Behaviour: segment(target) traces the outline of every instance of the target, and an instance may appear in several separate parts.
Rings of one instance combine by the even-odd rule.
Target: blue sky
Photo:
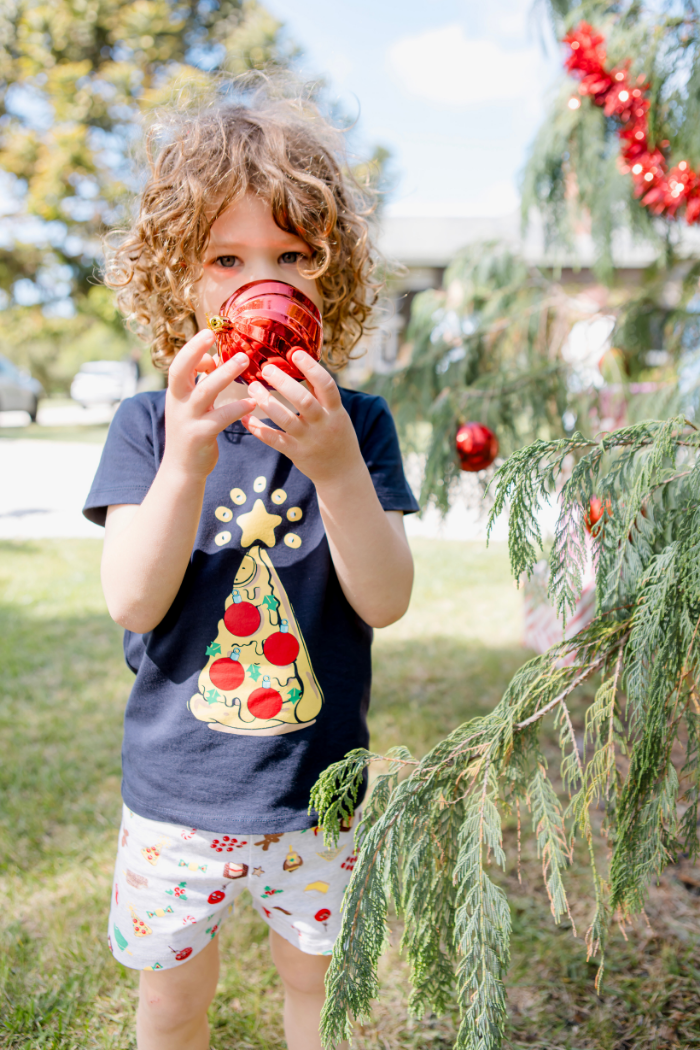
[[[382,142],[392,150],[400,179],[389,208],[393,214],[434,214],[493,215],[511,212],[517,205],[517,179],[533,137],[546,112],[546,96],[561,73],[559,49],[553,44],[543,16],[533,16],[531,0],[358,0],[265,0],[265,6],[285,23],[292,37],[305,49],[304,72],[323,75],[346,112],[360,111],[359,138],[367,146]],[[547,35],[547,51],[542,47],[541,34]]]

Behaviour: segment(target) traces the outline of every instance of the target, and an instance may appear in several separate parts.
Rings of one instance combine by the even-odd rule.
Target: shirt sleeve
[[[107,508],[111,505],[126,504],[140,504],[148,492],[155,477],[160,462],[160,453],[154,408],[147,395],[138,395],[122,401],[111,423],[99,465],[83,510],[85,517],[96,524],[104,526]]]
[[[384,510],[412,513],[419,511],[419,505],[405,477],[396,427],[388,405],[382,397],[367,398],[367,403],[355,424],[362,454],[370,473],[379,500]]]

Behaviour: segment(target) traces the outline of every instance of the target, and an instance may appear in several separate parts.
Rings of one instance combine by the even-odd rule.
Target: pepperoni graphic
[[[245,672],[240,662],[227,657],[216,660],[210,667],[210,678],[213,686],[223,691],[236,689],[243,681],[245,676]],[[240,608],[240,606],[235,606],[235,608]]]
[[[252,603],[242,600],[238,591],[233,591],[233,602],[226,610],[224,614],[224,622],[227,629],[234,636],[248,636],[255,633],[259,629],[261,622],[260,610]]]
[[[281,666],[293,663],[297,658],[299,651],[299,642],[288,631],[284,632],[278,631],[267,638],[263,646],[265,657],[273,665]]]
[[[279,712],[283,703],[282,697],[278,691],[271,688],[258,688],[251,693],[248,700],[248,709],[256,718],[265,719],[274,718]]]

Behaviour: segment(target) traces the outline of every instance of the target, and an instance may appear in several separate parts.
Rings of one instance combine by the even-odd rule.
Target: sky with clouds
[[[511,212],[517,207],[517,183],[529,145],[546,112],[546,99],[561,73],[559,50],[550,37],[544,16],[533,12],[533,0],[265,0],[265,6],[285,24],[291,36],[304,48],[303,72],[323,75],[345,112],[360,113],[358,133],[367,148],[379,142],[391,149],[399,179],[388,210],[393,214],[496,215]]]

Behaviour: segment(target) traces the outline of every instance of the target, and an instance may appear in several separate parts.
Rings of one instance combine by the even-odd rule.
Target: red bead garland
[[[621,124],[618,134],[622,144],[620,162],[621,172],[632,175],[635,196],[656,215],[675,218],[680,207],[685,205],[685,218],[688,225],[700,221],[700,176],[691,170],[686,160],[669,169],[663,151],[669,147],[667,139],[660,143],[661,148],[650,149],[648,138],[649,85],[641,75],[634,80],[629,73],[630,59],[621,67],[606,69],[605,38],[584,20],[562,40],[571,50],[565,62],[566,70],[580,79],[579,95],[590,97],[594,104],[603,108],[606,116],[616,118]]]

